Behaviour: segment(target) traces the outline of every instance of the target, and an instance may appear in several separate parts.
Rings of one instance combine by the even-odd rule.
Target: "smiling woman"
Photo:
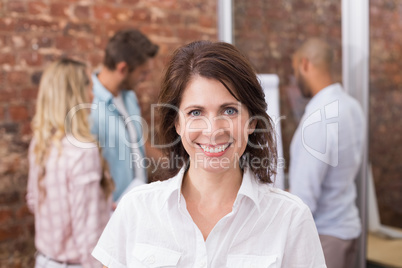
[[[159,139],[165,153],[183,159],[170,165],[169,180],[135,188],[122,199],[92,254],[107,267],[223,267],[326,267],[318,236],[310,210],[298,198],[269,185],[276,168],[276,149],[271,120],[266,113],[267,106],[262,89],[253,70],[245,57],[232,45],[219,42],[198,41],[180,48],[175,52],[168,66],[163,82],[160,97],[160,124]]]

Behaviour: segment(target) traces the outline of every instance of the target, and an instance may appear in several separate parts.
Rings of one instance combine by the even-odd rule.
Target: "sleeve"
[[[106,199],[100,186],[101,174],[102,170],[98,148],[91,148],[89,149],[82,149],[82,153],[72,156],[73,160],[70,163],[71,171],[70,176],[71,186],[70,209],[72,224],[73,239],[80,256],[80,260],[84,268],[101,267],[101,264],[91,256],[91,252],[95,246],[106,223],[111,212],[111,207],[108,206],[109,202]]]
[[[26,200],[28,208],[33,214],[35,210],[35,203],[37,192],[36,188],[37,180],[37,170],[35,167],[33,151],[33,144],[31,143],[28,154],[29,167],[28,178],[27,189]]]
[[[284,251],[285,253],[283,257],[282,267],[326,267],[325,260],[322,248],[312,215],[308,207],[304,205],[301,210],[292,220],[286,240],[286,246]]]
[[[133,239],[129,233],[128,228],[130,222],[126,216],[129,211],[133,211],[132,208],[128,209],[127,206],[127,196],[125,196],[120,203],[119,203],[110,220],[106,226],[97,244],[92,253],[92,256],[101,262],[105,266],[109,268],[123,268],[127,267],[127,257],[126,253],[128,250],[127,240],[130,236],[131,241]]]
[[[300,125],[293,138],[291,145],[289,173],[289,189],[291,193],[301,198],[305,204],[307,204],[313,214],[317,208],[317,203],[321,193],[321,188],[328,169],[328,157],[331,157],[331,152],[332,148],[330,139],[325,130],[325,124],[318,124],[307,127],[303,132],[303,125]]]

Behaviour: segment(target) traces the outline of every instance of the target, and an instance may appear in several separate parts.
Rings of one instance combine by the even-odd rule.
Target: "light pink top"
[[[95,145],[91,146],[74,140],[74,144],[70,143],[71,139],[63,138],[62,143],[62,151],[60,156],[56,147],[51,148],[46,167],[46,172],[44,183],[47,194],[45,199],[39,207],[38,185],[37,181],[39,168],[36,164],[33,149],[35,141],[31,142],[29,153],[29,173],[27,195],[27,202],[29,209],[35,214],[35,244],[38,251],[50,258],[61,262],[80,263],[85,267],[101,267],[100,263],[91,256],[91,252],[95,246],[110,216],[111,210],[111,199],[106,200],[100,186],[101,174],[101,168],[99,151]]]

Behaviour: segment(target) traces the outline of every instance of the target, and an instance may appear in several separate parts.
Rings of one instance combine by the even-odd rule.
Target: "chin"
[[[205,153],[201,151],[196,153],[192,162],[196,171],[201,169],[207,172],[212,173],[223,173],[230,170],[234,169],[238,164],[239,161],[232,155],[230,151],[226,152],[224,155],[217,157],[209,156],[205,154]]]

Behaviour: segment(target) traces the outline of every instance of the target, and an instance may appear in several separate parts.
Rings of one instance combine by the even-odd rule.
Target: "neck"
[[[222,204],[226,204],[229,202],[233,203],[241,186],[242,178],[242,173],[240,168],[226,171],[221,173],[210,173],[203,170],[197,170],[190,165],[189,171],[185,174],[182,187],[182,192],[186,200],[187,201],[201,203],[208,203],[216,205]]]
[[[110,92],[112,93],[112,95],[116,97],[119,94],[120,90],[120,86],[119,88],[120,83],[119,79],[116,76],[114,72],[110,70],[105,67],[104,66],[98,75],[98,79],[103,86]]]
[[[330,85],[334,83],[334,82],[331,76],[327,74],[319,74],[314,77],[319,77],[315,79],[310,80],[312,81],[311,86],[311,90],[312,96],[314,96],[323,89]]]

